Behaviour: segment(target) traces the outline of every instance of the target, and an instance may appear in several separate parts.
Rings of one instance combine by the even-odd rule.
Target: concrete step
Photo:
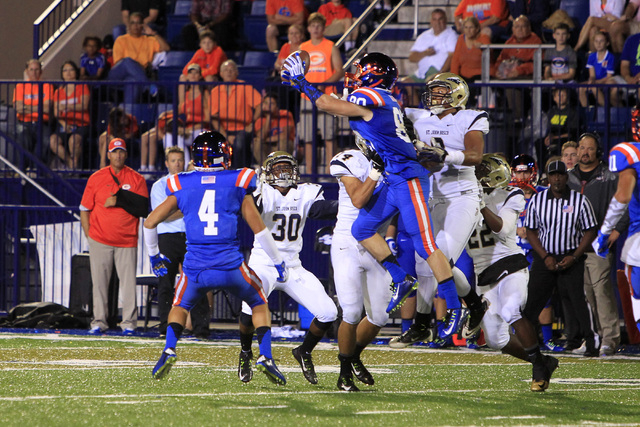
[[[439,8],[443,9],[446,13],[448,22],[453,26],[454,18],[454,12],[457,6],[458,5],[445,5],[435,4],[437,5],[420,6],[418,13],[419,24],[428,24],[430,21],[431,14],[434,9]],[[398,23],[414,23],[415,6],[404,6],[398,11],[397,18]]]

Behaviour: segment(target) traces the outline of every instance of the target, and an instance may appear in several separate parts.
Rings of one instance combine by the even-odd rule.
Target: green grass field
[[[297,343],[274,342],[274,357],[289,381],[285,387],[278,387],[270,383],[263,374],[256,372],[253,381],[245,385],[238,380],[236,371],[239,346],[237,341],[211,342],[181,342],[178,348],[178,361],[166,380],[151,379],[151,371],[164,345],[159,339],[138,338],[0,334],[0,426],[205,426],[267,426],[342,425],[346,426],[535,425],[581,425],[640,426],[640,357],[623,356],[595,359],[560,355],[560,364],[547,393],[529,392],[531,366],[493,351],[449,350],[435,351],[420,347],[397,350],[374,345],[362,355],[377,381],[373,388],[361,384],[361,393],[337,392],[337,346],[322,342],[313,354],[320,382],[315,387],[305,381],[290,351]]]

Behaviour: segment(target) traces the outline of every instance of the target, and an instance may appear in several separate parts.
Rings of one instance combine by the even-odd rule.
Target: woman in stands
[[[459,37],[451,61],[451,72],[462,76],[468,83],[472,83],[481,77],[482,51],[479,47],[484,44],[490,44],[490,36],[481,33],[481,27],[477,18],[472,16],[464,19],[463,24],[463,33]],[[472,106],[474,102],[476,89],[472,87],[470,90],[470,97],[469,102]]]
[[[89,110],[90,92],[87,85],[78,83],[80,71],[77,65],[72,61],[66,61],[61,68],[61,77],[64,82],[69,82],[62,85],[55,91],[53,99],[54,105],[54,112],[57,122],[56,132],[50,136],[50,149],[62,162],[68,169],[75,170],[81,168],[82,148],[84,140],[88,137],[90,118]]]
[[[283,45],[280,50],[277,58],[274,65],[275,71],[280,74],[284,60],[288,57],[290,53],[294,52],[300,49],[300,45],[305,39],[305,31],[302,25],[298,24],[294,24],[288,27],[288,42]]]

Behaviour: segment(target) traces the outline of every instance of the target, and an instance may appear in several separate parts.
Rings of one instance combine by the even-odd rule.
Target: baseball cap
[[[567,173],[567,169],[565,163],[559,160],[556,160],[549,163],[547,170],[547,174],[556,173],[561,173],[565,174]]]
[[[112,152],[118,149],[121,149],[126,151],[126,144],[124,140],[120,138],[116,138],[111,140],[108,147],[108,152]]]
[[[187,67],[187,71],[191,71],[191,70],[195,69],[199,71],[201,71],[201,67],[196,63],[192,63]]]

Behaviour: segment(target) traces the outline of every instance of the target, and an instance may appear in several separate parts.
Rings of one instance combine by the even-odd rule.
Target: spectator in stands
[[[562,145],[561,154],[561,161],[566,164],[567,170],[571,171],[574,167],[578,161],[578,148],[577,150],[578,145],[576,141],[567,141]]]
[[[324,33],[324,37],[334,37],[343,35],[352,25],[354,21],[351,11],[344,5],[342,0],[328,0],[327,2],[319,7],[317,12],[323,15],[326,19],[326,27]],[[355,42],[358,36],[358,30],[356,27],[350,34],[348,38],[344,43],[344,47],[347,52],[355,47]]]
[[[112,34],[108,34],[104,36],[102,41],[102,45],[99,51],[105,58],[108,69],[112,68],[114,64],[113,57],[113,50],[114,40]]]
[[[139,130],[136,118],[119,107],[115,107],[109,111],[107,130],[99,136],[100,169],[106,166],[107,146],[108,142],[116,138],[122,139],[131,144],[137,136]]]
[[[488,35],[481,33],[481,28],[478,19],[473,16],[465,18],[463,25],[463,33],[459,37],[452,57],[451,66],[451,72],[460,75],[465,79],[467,83],[472,83],[481,77],[482,65],[482,51],[479,45],[486,44],[490,44],[490,39]],[[476,94],[475,88],[470,87],[470,98],[467,105],[474,105],[474,101]]]
[[[590,0],[590,15],[585,24],[581,29],[577,42],[574,48],[576,52],[588,43],[588,50],[591,52],[595,50],[593,42],[593,38],[598,30],[608,32],[613,22],[621,18],[623,13],[626,0]]]
[[[120,27],[118,36],[122,34],[130,25],[130,20],[134,13],[142,14],[143,24],[152,28],[156,32],[164,33],[165,21],[163,2],[165,0],[121,0],[121,13],[123,25]]]
[[[152,179],[156,169],[157,146],[165,140],[165,136],[174,131],[173,121],[177,119],[177,134],[181,136],[184,135],[184,122],[179,117],[175,117],[172,110],[162,112],[158,117],[156,125],[141,135],[141,171],[145,179]],[[175,147],[181,150],[184,154],[183,148]],[[143,170],[143,165],[148,166]]]
[[[68,169],[75,170],[79,169],[81,165],[83,146],[89,135],[90,115],[90,90],[86,84],[77,84],[80,71],[77,65],[72,61],[65,61],[61,68],[61,77],[63,81],[68,83],[60,86],[55,92],[53,98],[54,115],[57,121],[57,131],[50,138],[50,148],[54,155],[58,157]]]
[[[237,78],[239,74],[237,64],[232,60],[227,60],[222,64],[220,73],[224,84],[220,84],[212,89],[210,97],[211,106],[210,110],[212,127],[223,135],[233,146],[232,168],[246,167],[250,162],[251,147],[246,145],[246,141],[252,140],[243,136],[236,141],[236,136],[242,132],[247,132],[247,128],[253,121],[254,110],[262,101],[262,95],[252,86]]]
[[[275,62],[274,67],[275,71],[280,74],[284,60],[288,57],[290,53],[294,52],[300,49],[300,45],[305,39],[305,31],[303,26],[299,24],[294,24],[289,27],[287,33],[288,38],[288,42],[283,45],[279,51],[278,56]]]
[[[91,276],[93,287],[93,317],[90,334],[99,335],[107,329],[108,297],[109,283],[115,267],[119,281],[119,289],[123,306],[121,327],[125,335],[134,335],[137,324],[136,277],[138,233],[140,217],[146,217],[149,211],[149,195],[147,185],[142,176],[124,164],[127,157],[126,142],[121,139],[112,139],[109,144],[109,167],[103,168],[91,175],[87,182],[80,205],[81,226],[89,243]]]
[[[309,17],[307,29],[310,35],[310,40],[303,42],[299,48],[308,52],[312,59],[305,79],[311,83],[334,83],[343,80],[344,76],[342,56],[333,42],[324,37],[324,32],[326,19],[321,13],[313,13]],[[307,173],[315,173],[312,169],[312,161],[314,154],[313,136],[317,134],[317,130],[312,126],[314,105],[306,95],[301,95],[301,110],[297,133],[305,143],[305,159]],[[318,112],[317,123],[321,136],[324,140],[325,154],[325,173],[329,175],[329,162],[335,152],[335,140],[334,136],[336,121],[332,115],[322,112]],[[323,85],[324,92],[330,94],[335,92],[335,87]]]
[[[108,66],[104,55],[100,53],[101,45],[102,43],[99,37],[95,36],[87,36],[83,41],[83,48],[84,52],[80,59],[80,79],[85,80],[98,80],[103,78],[106,74],[107,66]]]
[[[490,37],[491,40],[497,41],[508,34],[509,15],[510,15],[506,0],[461,0],[454,12],[456,30],[461,34],[463,31],[463,20],[468,17],[473,16],[477,18],[480,24],[482,33]]]
[[[613,53],[621,53],[623,49],[625,41],[630,35],[640,33],[640,14],[637,13],[640,6],[640,0],[629,0],[622,16],[618,19],[613,21],[609,29],[609,34],[611,39],[612,49]]]
[[[51,132],[49,119],[51,112],[51,102],[54,92],[53,86],[47,83],[41,85],[37,83],[40,79],[42,72],[42,66],[39,60],[31,59],[26,63],[25,70],[26,82],[16,84],[13,96],[13,105],[17,114],[16,137],[18,143],[26,150],[42,160],[46,159],[44,148],[48,145]],[[42,107],[42,117],[38,112],[40,103]],[[41,136],[42,145],[37,144]],[[42,127],[40,135],[40,126]],[[11,157],[10,150],[8,154]]]
[[[295,24],[304,25],[306,12],[304,4],[302,0],[267,0],[265,12],[266,13],[268,25],[266,31],[266,39],[268,50],[272,52],[278,51],[279,43],[278,39],[286,34],[290,25]]]
[[[510,20],[512,20],[516,17],[523,15],[528,17],[533,32],[540,37],[542,37],[542,24],[549,16],[549,2],[545,1],[517,0],[508,0],[507,3],[510,14]]]
[[[638,85],[640,82],[640,58],[638,55],[638,51],[640,47],[640,33],[631,36],[626,40],[621,57],[620,68],[620,74],[625,80],[627,84],[634,85]]]
[[[188,67],[192,64],[196,64],[200,67],[202,76],[206,82],[219,81],[220,65],[227,60],[226,54],[216,41],[217,38],[214,32],[206,31],[200,35],[200,49],[197,50],[191,60],[186,64],[180,77],[180,82],[188,81]]]
[[[184,50],[195,51],[198,47],[202,48],[201,37],[205,32],[212,32],[218,37],[217,41],[224,50],[232,50],[235,46],[233,26],[230,18],[232,10],[232,0],[192,0],[190,15],[191,22],[183,27],[181,31]]]
[[[160,61],[164,59],[164,55],[156,55],[170,49],[168,44],[159,34],[143,23],[143,16],[137,12],[130,15],[128,33],[117,38],[114,45],[113,53],[114,65],[109,74],[110,80],[132,82],[147,82],[153,68],[157,68]],[[132,104],[139,101],[140,86],[136,84],[125,86],[124,99],[126,104]],[[152,86],[151,92],[155,91]]]
[[[533,74],[533,58],[535,49],[513,49],[505,48],[501,52],[495,64],[493,73],[495,77],[501,80],[508,80],[532,78]],[[540,44],[541,40],[536,34],[532,33],[529,21],[526,16],[520,16],[514,20],[512,28],[512,35],[505,43],[506,45],[529,44]],[[509,109],[513,112],[514,120],[522,122],[524,115],[522,96],[522,91],[519,89],[505,89]]]
[[[211,118],[210,110],[211,104],[210,95],[206,86],[198,84],[203,81],[202,75],[200,67],[197,63],[193,63],[188,66],[187,84],[179,86],[179,114],[186,116],[184,132],[176,138],[170,132],[165,136],[164,141],[165,147],[169,147],[173,145],[179,145],[185,152],[185,161],[189,164],[190,158],[190,148],[194,139],[204,130],[209,130]]]
[[[566,23],[558,23],[553,30],[553,37],[555,41],[555,48],[545,50],[543,59],[544,67],[544,80],[559,81],[567,82],[571,81],[575,78],[577,65],[577,59],[575,51],[567,44],[570,36],[570,29]]]
[[[262,165],[268,154],[274,151],[285,151],[289,153],[293,152],[293,146],[295,135],[295,125],[293,116],[291,112],[285,109],[279,109],[277,95],[273,94],[268,94],[264,96],[262,103],[256,109],[254,115],[253,134],[254,136],[252,146],[253,156],[258,165]]]
[[[626,84],[625,80],[620,76],[614,75],[616,62],[614,55],[608,51],[609,42],[606,34],[599,30],[594,37],[594,44],[596,51],[589,54],[586,67],[589,73],[589,78],[586,83],[589,84]],[[588,107],[589,103],[589,95],[593,95],[598,105],[605,106],[605,101],[603,89],[599,87],[579,87],[579,94],[580,103],[582,107]],[[618,89],[615,87],[610,90],[610,102],[612,106],[618,106],[619,102]]]
[[[545,158],[555,155],[560,155],[560,150],[563,144],[569,140],[576,140],[580,131],[580,118],[579,113],[575,106],[570,104],[570,96],[568,88],[558,87],[553,90],[553,101],[555,105],[547,112],[549,133],[544,139],[547,155]]]
[[[399,81],[402,83],[424,84],[435,74],[449,71],[453,54],[457,43],[458,36],[454,30],[447,25],[447,18],[446,13],[443,9],[437,8],[432,11],[430,19],[431,28],[420,34],[412,46],[410,50],[408,58],[410,62],[419,64],[417,70]],[[420,102],[420,91],[412,87],[408,87],[409,101],[410,106],[417,106]]]

